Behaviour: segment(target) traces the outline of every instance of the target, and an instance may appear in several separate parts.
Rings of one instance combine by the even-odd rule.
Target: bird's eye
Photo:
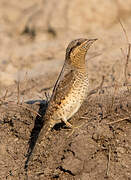
[[[75,43],[74,46],[69,49],[68,53],[68,57],[70,57],[71,52],[73,52],[73,51],[77,46],[81,45],[81,42],[79,41]]]
[[[77,42],[76,45],[74,45],[70,50],[70,54],[77,46],[81,45],[81,42]]]
[[[81,42],[77,42],[77,46],[81,45]]]
[[[74,47],[72,47],[69,52],[69,57],[71,53],[75,48],[76,47]]]

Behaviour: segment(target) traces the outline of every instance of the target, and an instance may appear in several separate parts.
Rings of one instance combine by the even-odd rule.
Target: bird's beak
[[[99,39],[88,39],[83,43],[83,47],[88,50],[91,45],[97,40]]]
[[[99,39],[88,39],[85,43],[89,45],[90,44],[92,44],[97,40]]]

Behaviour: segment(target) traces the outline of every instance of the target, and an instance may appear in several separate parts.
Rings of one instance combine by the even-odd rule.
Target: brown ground
[[[127,32],[128,40],[130,43],[131,31],[131,1],[127,0],[123,1],[119,0],[114,1],[96,0],[75,0],[70,2],[63,0],[58,3],[57,0],[48,1],[44,0],[39,1],[35,0],[22,1],[16,0],[0,0],[0,41],[1,45],[0,58],[0,156],[0,180],[25,180],[23,179],[33,180],[37,179],[42,180],[51,179],[74,180],[100,180],[108,178],[110,180],[131,180],[131,133],[130,128],[131,106],[127,107],[128,113],[126,117],[118,111],[115,115],[110,112],[110,118],[100,118],[99,110],[94,108],[97,103],[97,99],[90,107],[85,110],[88,114],[87,118],[80,120],[76,119],[71,122],[80,124],[84,122],[83,126],[75,130],[73,134],[69,136],[70,131],[62,125],[54,128],[51,133],[51,138],[48,139],[45,147],[41,147],[36,159],[29,163],[28,169],[24,167],[28,157],[27,153],[29,146],[32,146],[36,136],[39,132],[42,124],[42,119],[37,113],[43,115],[46,107],[46,103],[45,92],[50,93],[63,64],[66,45],[73,39],[81,37],[98,38],[98,40],[89,51],[88,58],[88,64],[90,85],[89,90],[93,89],[99,85],[104,74],[105,78],[103,86],[111,86],[115,83],[122,85],[125,81],[124,71],[128,46],[128,42],[120,24],[117,18],[121,18]],[[127,73],[128,84],[131,84],[131,59],[129,58]],[[107,122],[121,119],[122,117],[127,119],[107,126]],[[128,97],[124,96],[123,100],[130,102],[131,95],[129,93]],[[107,100],[106,104],[110,103]],[[107,106],[103,104],[103,107]]]

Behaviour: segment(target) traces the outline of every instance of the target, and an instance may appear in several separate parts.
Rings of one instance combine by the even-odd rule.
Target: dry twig
[[[93,94],[97,93],[97,92],[100,88],[101,90],[104,82],[105,77],[103,76],[102,75],[102,80],[100,84],[97,88],[94,89],[89,92],[87,97],[88,97]]]
[[[110,145],[108,151],[109,151],[108,154],[108,160],[107,164],[106,177],[109,177],[109,172],[110,166],[111,154],[111,150]]]
[[[118,123],[125,120],[129,120],[129,117],[125,118],[124,118],[111,122],[105,124],[109,125],[113,124]]]
[[[126,86],[128,83],[127,72],[128,64],[130,56],[130,52],[131,44],[129,42],[128,46],[128,50],[126,60],[124,71],[125,81]]]
[[[128,46],[128,48],[127,52],[125,65],[124,70],[125,81],[125,85],[129,84],[128,83],[127,72],[128,64],[130,56],[130,53],[131,43],[129,43],[128,35],[127,34],[126,30],[123,25],[120,19],[119,18],[119,22],[125,35]],[[122,53],[122,55],[123,53],[125,58],[125,54],[121,48]]]
[[[17,104],[20,104],[20,81],[19,80],[15,83],[17,83]]]
[[[126,30],[123,25],[120,19],[118,19],[119,22],[122,28],[126,38],[126,40],[129,44],[128,36]]]
[[[19,106],[24,108],[28,110],[41,117],[41,115],[37,112],[31,108],[28,107],[24,104],[16,104]]]
[[[2,99],[0,99],[0,102],[1,100],[2,104],[7,105],[7,106],[11,104],[17,106],[22,107],[28,110],[41,117],[41,116],[38,112],[33,109],[29,107],[25,104],[24,103],[22,104],[18,104],[17,102],[17,104],[13,101],[6,101]]]

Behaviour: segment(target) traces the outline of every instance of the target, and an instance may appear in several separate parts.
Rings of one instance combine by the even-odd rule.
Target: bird
[[[44,124],[40,132],[39,136],[35,145],[36,147],[42,143],[43,144],[45,140],[49,135],[51,130],[55,125],[59,123],[64,122],[67,127],[72,128],[73,128],[73,126],[69,121],[73,115],[77,112],[86,98],[89,90],[88,89],[89,84],[88,79],[88,69],[86,57],[87,52],[90,47],[97,39],[89,39],[79,38],[81,39],[76,39],[70,42],[66,50],[65,59],[64,64],[56,82],[54,86],[53,91],[46,110],[44,117]],[[34,149],[33,154],[35,151],[35,147]]]

